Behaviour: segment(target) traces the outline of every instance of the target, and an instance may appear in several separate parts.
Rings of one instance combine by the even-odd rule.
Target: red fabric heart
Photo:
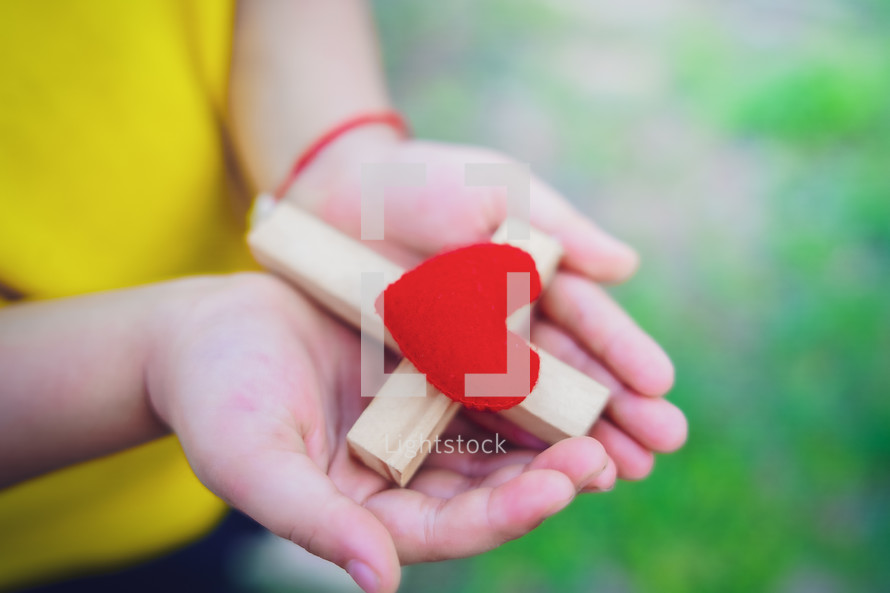
[[[526,252],[508,245],[488,243],[473,245],[437,255],[406,273],[386,289],[376,302],[376,308],[402,352],[433,385],[452,399],[472,409],[485,410],[502,410],[517,405],[530,393],[537,381],[540,363],[539,355],[518,336],[507,330],[506,319],[512,311],[507,308],[507,273],[512,272],[529,272],[530,295],[520,306],[537,298],[541,291],[541,281],[533,260]],[[521,350],[530,356],[528,389],[520,380],[520,393],[513,387],[507,396],[495,397],[466,396],[465,375],[469,373],[507,374],[508,347]]]

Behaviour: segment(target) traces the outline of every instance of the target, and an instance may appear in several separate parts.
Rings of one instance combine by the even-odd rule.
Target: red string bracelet
[[[346,120],[334,127],[308,146],[295,162],[284,180],[273,194],[276,200],[282,199],[300,173],[307,168],[316,157],[330,144],[344,134],[356,128],[372,124],[385,124],[392,127],[405,138],[411,134],[407,123],[399,113],[394,111],[383,111],[385,112],[362,114]]]

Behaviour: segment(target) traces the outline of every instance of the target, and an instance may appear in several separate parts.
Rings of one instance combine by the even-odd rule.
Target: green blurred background
[[[890,590],[890,246],[890,3],[841,0],[700,1],[674,0],[452,0],[445,2],[382,0],[375,2],[393,94],[422,137],[492,146],[527,162],[603,226],[639,248],[644,262],[636,278],[613,293],[666,348],[677,366],[677,384],[670,397],[689,414],[690,438],[682,452],[659,458],[653,476],[642,483],[622,483],[610,494],[584,497],[529,536],[475,559],[416,567],[406,572],[405,591],[530,591],[667,592],[714,591],[840,592]]]

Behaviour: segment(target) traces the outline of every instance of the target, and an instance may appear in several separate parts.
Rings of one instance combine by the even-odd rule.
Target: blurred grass
[[[679,454],[659,458],[654,476],[638,484],[622,484],[611,494],[585,497],[531,535],[478,558],[419,567],[408,573],[405,591],[665,591],[881,591],[890,589],[890,512],[890,133],[890,5],[886,2],[650,2],[459,0],[447,3],[376,1],[393,93],[421,136],[491,145],[524,160],[610,230],[639,246],[645,264],[637,278],[614,294],[672,355],[679,373],[671,398],[689,414],[691,439]]]

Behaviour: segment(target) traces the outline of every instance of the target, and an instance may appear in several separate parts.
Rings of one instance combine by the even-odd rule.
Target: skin
[[[538,345],[610,387],[614,393],[605,414],[589,435],[547,446],[491,414],[464,414],[449,427],[449,434],[486,439],[494,429],[516,444],[506,455],[433,454],[407,489],[395,488],[346,454],[345,433],[366,403],[358,396],[359,338],[284,283],[264,274],[195,278],[70,299],[5,307],[0,317],[0,488],[68,464],[128,448],[171,431],[176,434],[196,475],[214,492],[279,535],[345,568],[365,591],[396,591],[402,564],[478,554],[526,533],[581,493],[610,490],[617,477],[640,480],[652,470],[655,453],[677,450],[687,437],[683,414],[662,397],[673,384],[673,367],[665,354],[599,286],[628,279],[638,266],[636,253],[582,216],[543,181],[532,179],[532,223],[560,239],[566,252],[562,268],[541,300],[531,337]],[[253,186],[270,190],[282,178],[295,155],[321,133],[353,114],[389,108],[366,5],[356,0],[336,2],[241,2],[239,8],[232,72],[231,121],[243,167]],[[405,265],[412,265],[447,246],[487,239],[505,216],[504,195],[496,188],[464,188],[463,168],[466,163],[503,161],[508,157],[483,149],[401,139],[385,126],[370,126],[347,133],[326,149],[290,190],[288,197],[350,234],[359,235],[360,164],[369,160],[426,163],[428,185],[386,192],[385,240],[375,247]]]
[[[195,278],[129,290],[10,307],[0,312],[0,372],[5,379],[0,390],[0,483],[4,486],[63,465],[134,445],[174,430],[197,476],[213,491],[275,532],[348,569],[367,590],[395,591],[401,564],[477,554],[523,534],[569,503],[579,491],[610,490],[617,472],[645,472],[626,460],[651,455],[642,441],[666,451],[680,443],[685,425],[662,426],[672,418],[662,410],[626,419],[610,449],[589,436],[570,439],[548,448],[516,447],[504,455],[433,455],[408,489],[397,489],[347,454],[344,434],[366,404],[358,395],[359,339],[279,280],[259,273],[211,278]],[[457,421],[450,433],[482,439],[490,433],[468,421]],[[664,400],[644,396],[622,405],[671,408]],[[660,416],[660,425],[652,426],[651,417]],[[553,341],[551,351],[564,356]]]

